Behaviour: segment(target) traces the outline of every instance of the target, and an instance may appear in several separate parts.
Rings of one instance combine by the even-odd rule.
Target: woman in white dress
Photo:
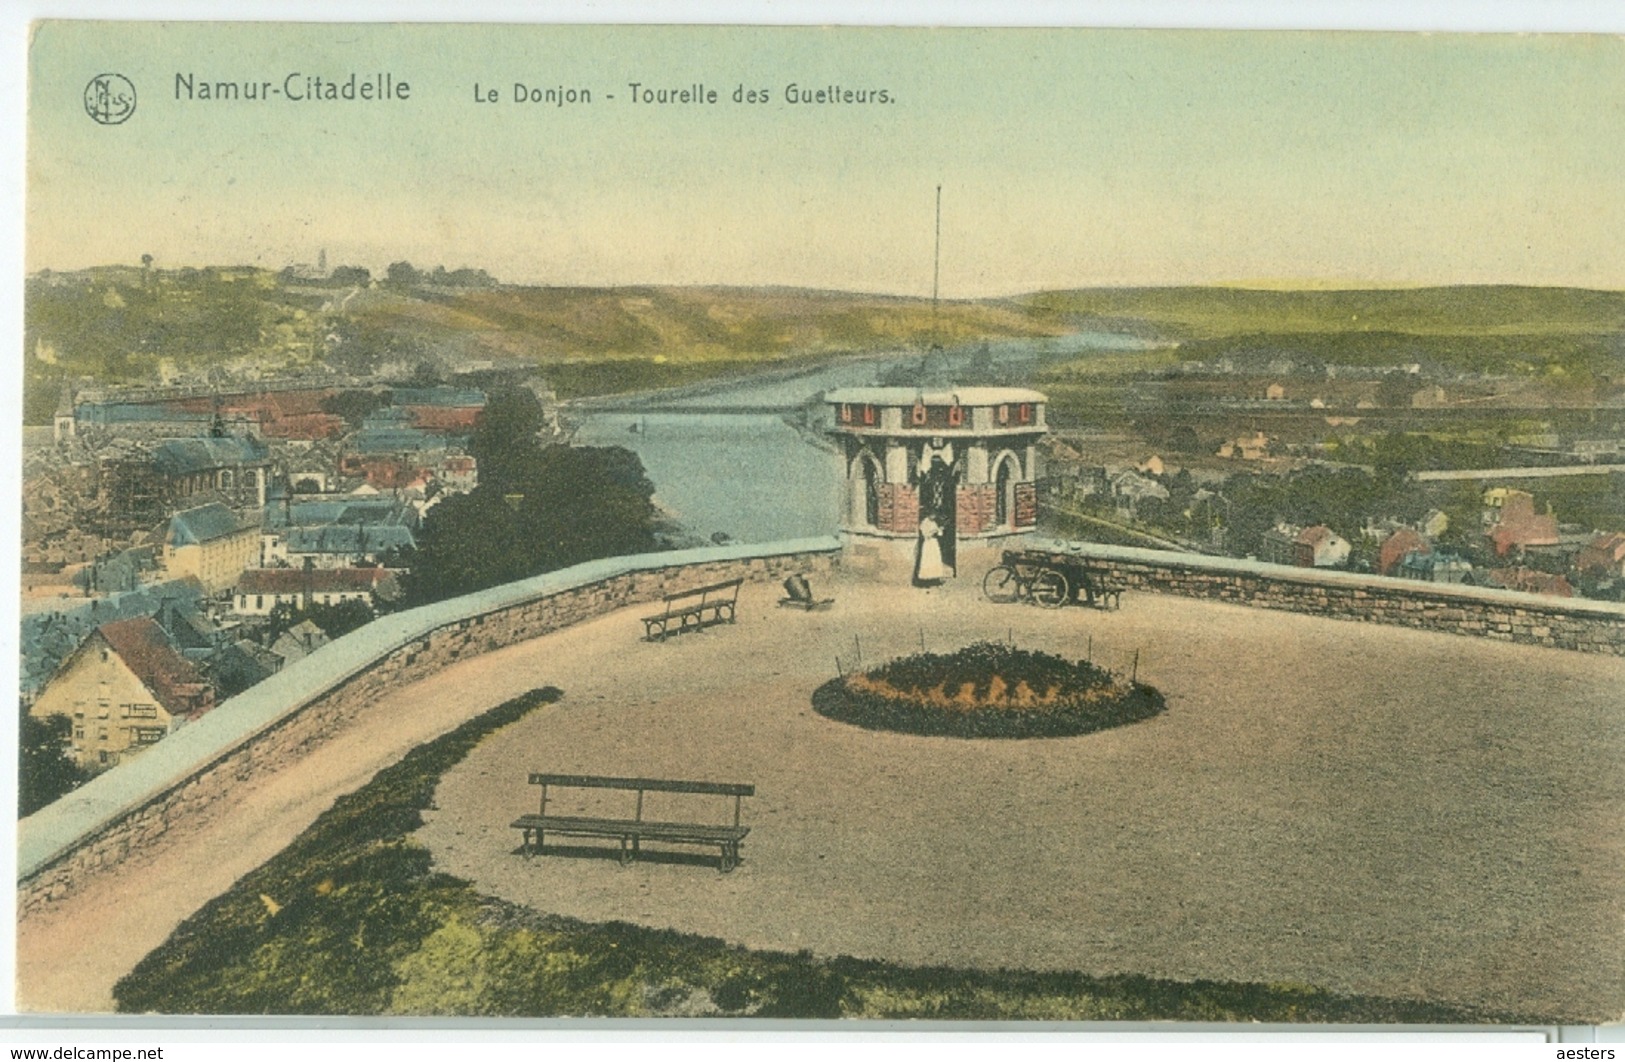
[[[914,583],[918,586],[938,586],[949,572],[943,562],[940,539],[942,529],[933,517],[928,516],[919,523],[919,538]]]

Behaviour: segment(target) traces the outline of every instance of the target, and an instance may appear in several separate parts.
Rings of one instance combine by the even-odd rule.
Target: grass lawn
[[[290,846],[198,912],[115,987],[121,1012],[248,1014],[866,1018],[1432,1023],[1507,1022],[1521,1019],[1416,1001],[1337,995],[1307,985],[1171,981],[1061,973],[909,967],[880,962],[744,949],[709,938],[618,923],[589,924],[548,915],[481,895],[462,880],[432,870],[428,851],[412,838],[441,776],[490,735],[561,696],[550,687],[510,700],[414,751],[329,810]]]

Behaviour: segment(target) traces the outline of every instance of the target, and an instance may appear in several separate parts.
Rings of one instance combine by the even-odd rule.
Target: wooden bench
[[[814,597],[810,585],[804,576],[794,575],[783,581],[787,596],[778,601],[779,607],[797,607],[805,611],[826,610],[833,606],[834,598],[818,599]]]
[[[719,846],[719,869],[726,874],[739,863],[739,847],[750,828],[740,824],[742,797],[754,795],[754,785],[746,784],[534,773],[529,775],[529,784],[542,786],[539,814],[521,816],[511,824],[523,834],[522,851],[526,858],[544,852],[545,834],[614,838],[620,841],[620,861],[624,866],[636,859],[642,841]],[[650,792],[717,795],[734,797],[732,825],[727,825],[644,819],[645,794]],[[548,815],[547,808],[549,787],[621,790],[637,793],[632,818]]]
[[[1121,589],[1107,582],[1102,574],[1097,572],[1083,571],[1080,576],[1076,594],[1085,605],[1099,609],[1116,611],[1120,606]]]
[[[643,617],[646,640],[665,640],[675,622],[677,632],[695,630],[723,623],[734,623],[738,591],[743,581],[743,577],[667,595],[663,599],[665,607],[661,614]]]

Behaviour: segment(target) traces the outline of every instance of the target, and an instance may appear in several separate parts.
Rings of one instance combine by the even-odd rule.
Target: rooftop
[[[971,387],[951,389],[923,389],[904,387],[855,387],[835,389],[825,393],[824,402],[835,404],[861,404],[909,407],[919,404],[942,406],[992,406],[1014,403],[1047,403],[1047,398],[1042,392],[1021,388]]]
[[[223,538],[243,530],[257,526],[258,520],[246,520],[222,503],[211,503],[207,505],[177,513],[170,518],[165,534],[165,542],[172,547],[197,545]]]
[[[194,664],[178,653],[162,629],[151,617],[139,617],[105,624],[96,631],[120,658],[172,715],[187,715],[199,708],[198,697],[207,690],[202,676]]]
[[[288,537],[288,549],[290,553],[375,553],[392,548],[410,548],[416,544],[410,528],[396,524],[336,524],[317,527],[297,527],[290,529]]]
[[[242,573],[235,588],[237,594],[260,594],[319,593],[372,591],[385,581],[394,579],[393,572],[380,568],[340,568],[336,569],[250,569]]]
[[[184,475],[190,473],[234,466],[264,464],[269,460],[269,449],[264,443],[252,438],[232,437],[199,437],[166,440],[153,448],[152,461],[157,470],[168,475]]]

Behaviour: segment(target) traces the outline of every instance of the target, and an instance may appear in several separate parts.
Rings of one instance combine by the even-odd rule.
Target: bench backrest
[[[731,796],[754,796],[754,785],[745,784],[639,778],[533,773],[529,777],[529,784],[556,786],[726,795]]]
[[[737,578],[732,580],[686,590],[666,595],[664,601],[668,604],[691,597],[704,597],[718,591],[732,589],[736,598],[744,578]]]
[[[540,814],[546,816],[549,786],[564,787],[610,789],[637,792],[635,818],[640,823],[643,819],[645,792],[663,792],[733,796],[733,826],[740,827],[742,797],[754,795],[754,785],[715,782],[539,773],[530,773],[529,784],[542,786],[541,795]]]

